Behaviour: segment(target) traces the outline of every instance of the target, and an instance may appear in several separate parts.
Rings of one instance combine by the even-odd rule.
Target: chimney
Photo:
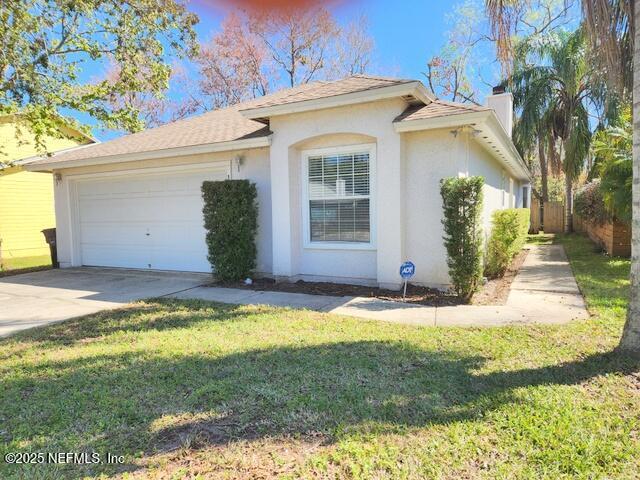
[[[497,86],[493,88],[492,95],[486,96],[486,106],[494,110],[498,119],[510,137],[512,136],[513,120],[513,97],[511,93],[505,91],[504,86]]]

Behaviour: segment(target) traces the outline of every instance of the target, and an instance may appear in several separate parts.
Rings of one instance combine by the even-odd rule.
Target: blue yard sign
[[[415,275],[415,265],[411,262],[410,261],[406,261],[401,265],[400,270],[400,276],[404,279],[408,279]]]
[[[415,273],[415,265],[410,261],[406,261],[401,265],[400,270],[400,276],[404,279],[403,300],[404,302],[406,299],[407,282]]]

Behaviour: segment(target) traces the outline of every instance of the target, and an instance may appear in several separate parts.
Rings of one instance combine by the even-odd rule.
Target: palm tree
[[[640,120],[640,95],[633,94],[633,118],[634,122],[633,135],[633,167],[632,200],[632,251],[630,281],[630,300],[627,314],[627,318],[620,344],[621,349],[629,351],[640,352],[640,184],[640,132],[637,125]],[[633,8],[633,22],[635,26],[633,30],[633,61],[634,65],[640,65],[640,0],[635,0],[635,8]],[[640,92],[640,68],[633,68],[633,91]]]
[[[514,133],[515,140],[526,147],[538,143],[538,146],[559,143],[563,156],[563,169],[565,176],[565,231],[571,231],[572,221],[572,211],[573,183],[583,168],[589,149],[591,133],[589,127],[587,100],[594,97],[598,93],[591,89],[591,70],[586,56],[583,30],[578,30],[571,34],[561,34],[551,37],[541,45],[533,47],[521,46],[511,76],[507,82],[513,93],[515,106],[521,111]],[[535,61],[530,63],[532,57]]]
[[[633,113],[634,125],[633,160],[632,251],[630,281],[630,299],[625,326],[619,346],[621,350],[640,353],[640,132],[637,126],[640,121],[640,95],[631,95],[634,89],[640,93],[640,68],[633,68],[633,64],[640,65],[640,0],[582,0],[583,10],[586,22],[586,34],[593,47],[594,55],[605,68],[607,86],[623,100],[633,96]],[[512,28],[515,20],[514,9],[522,0],[486,0],[486,8],[492,27],[493,32],[498,41],[498,55],[504,66],[508,65],[513,49],[511,44]]]

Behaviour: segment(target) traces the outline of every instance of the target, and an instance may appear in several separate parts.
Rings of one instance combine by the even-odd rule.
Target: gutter
[[[485,128],[491,133],[501,150],[499,152],[491,141],[484,136],[476,139],[499,161],[506,164],[507,168],[514,169],[513,173],[521,179],[525,179],[532,183],[533,179],[527,166],[515,147],[511,138],[507,133],[493,110],[485,110],[485,111],[456,114],[433,118],[394,122],[394,130],[399,133],[459,127],[464,126],[470,126],[477,130]],[[514,161],[515,165],[510,164],[505,156]]]
[[[77,167],[89,166],[147,160],[159,159],[200,154],[268,147],[271,145],[271,135],[268,136],[214,143],[142,152],[127,154],[121,154],[92,158],[56,161],[54,156],[50,157],[50,161],[43,160],[25,165],[23,168],[30,171],[50,172],[54,170]]]

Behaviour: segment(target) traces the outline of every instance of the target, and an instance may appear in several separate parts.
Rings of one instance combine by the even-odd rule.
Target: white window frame
[[[304,150],[301,153],[302,166],[301,170],[302,200],[301,204],[302,214],[302,225],[303,249],[345,250],[375,250],[376,244],[376,144],[360,144],[354,145]],[[309,186],[308,174],[309,162],[309,157],[318,156],[355,154],[358,153],[369,153],[369,200],[370,209],[369,213],[370,233],[369,242],[356,242],[334,241],[312,242],[310,237]]]

